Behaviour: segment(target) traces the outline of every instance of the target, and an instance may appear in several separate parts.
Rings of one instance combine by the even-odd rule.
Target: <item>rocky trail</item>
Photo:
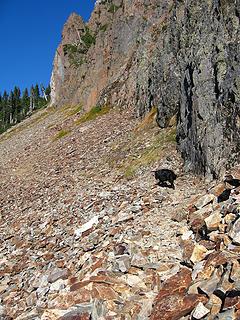
[[[0,147],[0,189],[1,221],[0,219],[0,319],[39,319],[43,320],[104,319],[179,319],[190,314],[193,309],[199,314],[202,304],[208,302],[205,294],[197,291],[197,286],[192,283],[199,271],[203,271],[207,254],[213,254],[223,238],[225,242],[220,246],[223,251],[233,240],[234,253],[212,266],[204,278],[208,283],[213,274],[216,287],[228,260],[237,267],[236,235],[239,199],[231,199],[222,215],[228,214],[227,219],[215,215],[222,207],[215,202],[222,186],[206,195],[206,185],[197,178],[182,173],[182,164],[174,142],[174,127],[160,129],[153,124],[153,114],[141,121],[136,119],[131,111],[114,109],[91,121],[82,121],[81,111],[66,107],[61,109],[48,108],[35,115],[1,136]],[[171,168],[179,175],[174,189],[158,187],[151,171],[159,167]],[[200,231],[205,223],[205,218],[215,214],[207,223],[207,228],[215,233],[208,242]],[[206,314],[215,312],[210,307],[195,319],[202,319]],[[219,233],[230,232],[231,237],[219,238]],[[218,224],[221,219],[225,219],[226,230]],[[234,304],[228,303],[232,307],[239,303],[234,296]],[[236,271],[234,281],[240,279]],[[217,269],[222,262],[222,273]],[[234,221],[236,230],[231,232]],[[191,292],[185,295],[191,284]],[[190,276],[195,267],[195,276]],[[212,289],[206,294],[212,295]],[[168,313],[167,304],[172,313]],[[191,230],[187,225],[187,217]]]

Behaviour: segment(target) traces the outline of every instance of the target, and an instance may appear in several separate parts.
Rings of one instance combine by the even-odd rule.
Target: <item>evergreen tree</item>
[[[8,103],[7,108],[7,124],[8,124],[12,125],[14,122],[14,116],[16,108],[14,93],[11,89],[11,91],[9,95]]]
[[[34,97],[35,107],[38,108],[39,108],[40,93],[38,84],[36,84],[34,88]]]
[[[0,127],[1,132],[5,131],[8,126],[8,119],[9,121],[8,116],[9,116],[8,109],[8,101],[9,97],[7,91],[5,90],[2,97],[2,103],[1,120],[1,129]]]
[[[5,90],[2,97],[3,103],[4,104],[6,105],[8,101],[8,95],[6,90]]]
[[[18,122],[22,120],[21,111],[21,93],[20,88],[15,86],[14,89],[13,93],[14,95],[14,108],[15,106],[13,117],[14,123]]]
[[[23,117],[24,117],[28,114],[30,105],[30,100],[29,95],[27,87],[23,92],[22,98],[21,101],[21,106]]]

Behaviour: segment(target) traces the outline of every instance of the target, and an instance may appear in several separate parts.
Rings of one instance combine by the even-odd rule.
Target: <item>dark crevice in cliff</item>
[[[236,8],[235,10],[235,15],[238,16],[236,17],[240,19],[240,14],[238,10]]]
[[[184,81],[184,86],[186,98],[186,114],[185,112],[187,119],[187,126],[188,132],[192,126],[192,120],[193,114],[192,116],[193,110],[193,90],[194,86],[193,77],[193,72],[194,70],[192,66],[192,63],[189,63],[186,70],[186,75]]]
[[[220,94],[221,93],[220,90],[218,80],[218,68],[216,63],[213,67],[214,77],[214,88],[215,96],[217,101],[219,100]]]
[[[214,12],[218,21],[220,21],[221,17],[220,13],[218,8],[216,8],[215,7]]]
[[[198,149],[197,155],[196,164],[199,163],[197,172],[200,173],[204,173],[202,174],[206,175],[206,162],[205,157],[201,144],[199,144]]]
[[[149,96],[148,103],[148,110],[151,110],[153,106],[153,102],[154,98],[151,90],[152,84],[152,80],[150,77],[148,80],[148,98]]]
[[[228,96],[228,100],[233,104],[235,104],[236,100],[235,93],[233,91],[229,91]]]

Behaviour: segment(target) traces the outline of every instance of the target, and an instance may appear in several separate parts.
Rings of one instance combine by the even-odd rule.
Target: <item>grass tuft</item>
[[[82,123],[96,119],[96,118],[105,114],[109,112],[111,108],[109,105],[104,105],[106,106],[98,106],[94,107],[88,112],[84,114],[81,118],[76,121],[76,125],[82,124]]]
[[[148,129],[152,127],[156,126],[156,121],[157,107],[153,107],[145,116],[135,129],[135,131],[142,131],[146,129]]]
[[[78,105],[76,106],[69,111],[67,113],[68,116],[72,116],[77,114],[82,111],[82,105]]]
[[[69,134],[71,131],[67,129],[62,129],[62,131],[61,129],[53,139],[53,141],[55,141],[60,139]]]

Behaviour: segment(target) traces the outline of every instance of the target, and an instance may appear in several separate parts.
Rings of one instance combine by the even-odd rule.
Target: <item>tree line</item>
[[[31,85],[30,92],[27,88],[21,92],[20,88],[16,86],[10,92],[4,91],[2,95],[0,92],[0,133],[5,131],[12,126],[20,122],[27,117],[31,115],[34,110],[40,109],[46,106],[50,100],[50,94],[51,90],[49,85],[46,89],[41,84],[40,89],[38,84],[34,85],[36,86]]]

